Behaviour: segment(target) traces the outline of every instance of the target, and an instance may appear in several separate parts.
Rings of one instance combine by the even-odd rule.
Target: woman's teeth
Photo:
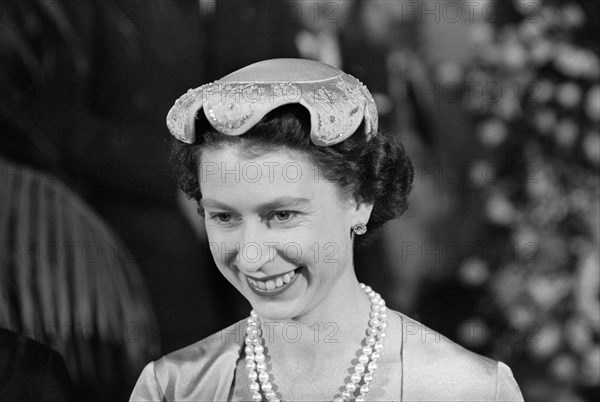
[[[266,281],[256,280],[248,277],[249,282],[256,287],[262,290],[273,290],[277,289],[290,282],[298,274],[294,271],[291,271],[280,276]]]

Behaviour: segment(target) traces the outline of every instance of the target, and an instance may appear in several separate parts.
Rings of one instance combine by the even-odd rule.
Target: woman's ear
[[[367,225],[375,203],[356,200],[356,206],[354,212],[354,220],[353,225],[361,223]]]

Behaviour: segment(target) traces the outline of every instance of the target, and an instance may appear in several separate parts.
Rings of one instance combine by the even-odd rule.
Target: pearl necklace
[[[358,402],[364,401],[369,390],[374,374],[378,367],[377,361],[381,359],[381,353],[384,347],[383,342],[386,336],[387,316],[385,302],[378,293],[361,283],[361,287],[369,297],[371,302],[370,320],[361,354],[358,359],[358,363],[354,367],[354,373],[350,376],[350,381],[345,384],[345,390],[334,399],[335,402],[349,401],[353,399]],[[262,401],[261,389],[268,402],[280,402],[271,382],[265,361],[263,341],[261,333],[259,316],[252,310],[247,321],[245,342],[246,366],[248,373],[249,386],[253,401]],[[359,395],[354,397],[358,389]]]

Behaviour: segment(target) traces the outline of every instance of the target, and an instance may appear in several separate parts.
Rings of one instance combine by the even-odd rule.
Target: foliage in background
[[[527,7],[524,1],[515,1],[515,8],[526,13],[519,22],[503,25],[484,25],[477,31],[478,57],[464,75],[463,100],[476,118],[476,139],[485,150],[472,183],[482,198],[487,223],[482,238],[490,248],[464,259],[459,274],[464,285],[481,292],[477,313],[461,326],[458,336],[467,345],[487,351],[495,357],[510,363],[515,370],[526,399],[539,400],[581,400],[598,398],[600,388],[600,276],[600,198],[599,194],[600,142],[600,63],[597,51],[579,38],[587,25],[596,23],[584,10],[585,3],[567,2],[530,2],[535,8]]]

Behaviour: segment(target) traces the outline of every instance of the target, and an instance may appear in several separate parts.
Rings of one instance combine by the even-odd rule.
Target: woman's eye
[[[227,213],[223,213],[225,214],[221,214],[217,215],[218,220],[222,222],[229,222],[231,219],[231,215]]]
[[[284,222],[290,220],[294,215],[294,213],[290,211],[278,211],[273,214],[274,219],[279,222]]]
[[[231,223],[232,219],[232,214],[228,213],[215,213],[210,215],[210,218],[216,222],[218,224],[226,224]]]

